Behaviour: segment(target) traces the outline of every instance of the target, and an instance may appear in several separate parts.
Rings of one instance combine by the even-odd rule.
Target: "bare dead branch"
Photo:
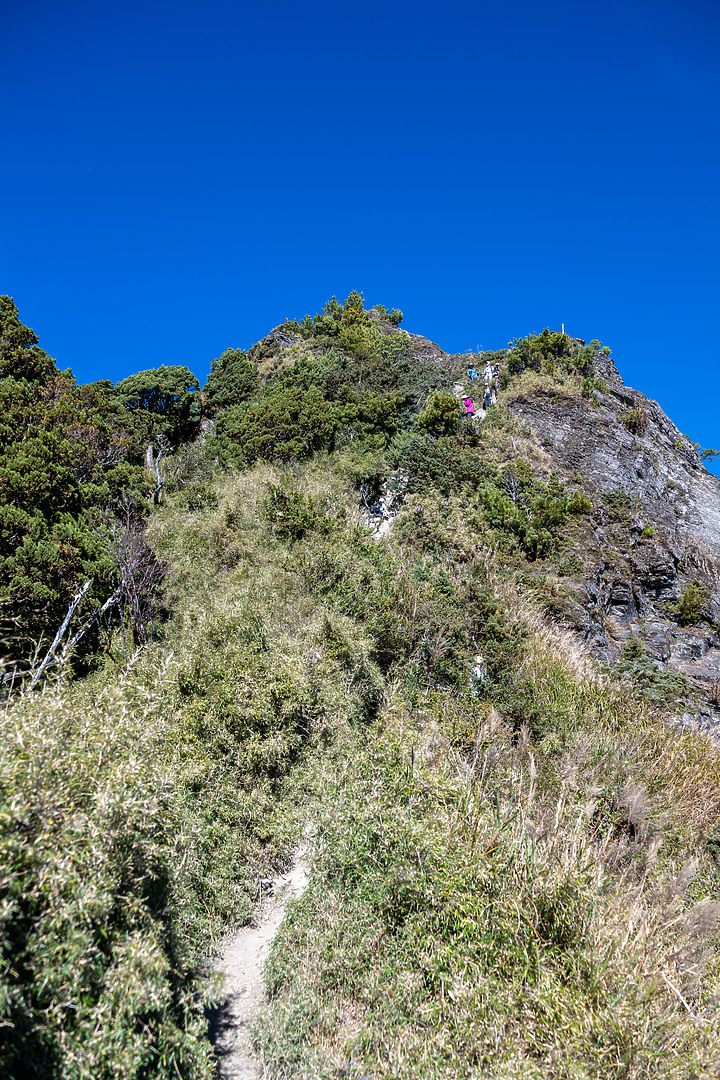
[[[54,657],[56,650],[60,644],[66,632],[72,618],[76,610],[92,583],[92,579],[89,579],[82,588],[73,600],[49,650],[40,665],[33,674],[30,684],[29,689],[33,689]]]

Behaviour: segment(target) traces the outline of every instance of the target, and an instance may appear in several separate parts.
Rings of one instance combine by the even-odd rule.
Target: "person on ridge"
[[[484,370],[484,380],[486,384],[490,384],[492,380],[493,376],[493,368],[489,361]]]
[[[381,498],[377,498],[373,503],[370,509],[371,517],[375,527],[375,531],[378,531],[384,519],[384,500]]]
[[[493,394],[491,386],[488,384],[485,388],[483,400],[483,406],[486,411],[493,403]]]
[[[468,379],[475,382],[478,378],[477,370],[473,365],[467,369],[467,375]]]
[[[473,417],[475,414],[473,401],[471,397],[466,397],[463,402],[465,409],[465,417]]]

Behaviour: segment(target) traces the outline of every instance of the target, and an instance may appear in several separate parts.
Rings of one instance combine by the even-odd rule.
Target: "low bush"
[[[459,403],[450,393],[434,393],[425,408],[417,417],[416,426],[419,431],[435,436],[446,436],[456,434],[459,422]]]
[[[315,451],[332,449],[339,420],[337,410],[314,388],[295,390],[280,386],[269,390],[259,400],[243,406],[233,406],[219,416],[217,422],[215,446],[223,463],[251,463],[260,458],[283,462],[306,459]]]
[[[640,639],[631,633],[623,649],[620,661],[615,665],[614,670],[618,676],[627,678],[636,693],[643,699],[663,707],[670,707],[681,701],[692,700],[694,691],[692,686],[684,676],[659,664],[647,655]]]
[[[583,380],[583,392],[587,397],[595,388],[602,389],[601,385],[595,387],[593,373],[596,357],[595,347],[580,345],[564,333],[546,329],[539,334],[531,334],[521,339],[514,339],[507,353],[507,365],[502,373],[501,389],[506,389],[513,378],[525,372],[532,372],[554,377],[572,375]]]
[[[167,753],[163,725],[147,700],[134,706],[117,690],[77,705],[49,692],[14,708],[2,727],[0,798],[3,917],[0,942],[2,956],[0,1070],[18,1080],[35,1076],[81,1078],[212,1076],[210,1057],[203,1041],[202,994],[191,973],[178,905],[198,862]]]
[[[276,537],[293,541],[301,539],[309,532],[330,533],[340,525],[345,518],[344,507],[323,505],[322,501],[292,489],[288,484],[269,484],[267,497],[262,508],[262,515]]]
[[[646,430],[648,421],[646,412],[642,406],[638,406],[634,408],[626,411],[620,415],[620,421],[632,434],[641,434]]]
[[[677,618],[681,625],[693,625],[703,621],[711,621],[710,603],[710,591],[706,585],[696,582],[690,582],[684,588],[677,602],[668,604],[668,608]]]
[[[638,499],[621,489],[615,491],[603,493],[601,497],[604,504],[607,508],[609,522],[629,527],[631,520],[631,512],[638,507]]]

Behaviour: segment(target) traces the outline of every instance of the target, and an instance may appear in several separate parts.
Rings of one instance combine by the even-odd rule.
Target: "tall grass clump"
[[[147,703],[130,704],[121,687],[90,700],[71,702],[58,690],[51,690],[7,709],[0,732],[0,859],[3,867],[2,890],[0,1013],[0,1071],[12,1077],[66,1077],[211,1076],[210,1060],[202,1041],[201,991],[190,975],[186,945],[178,936],[177,887],[187,840],[170,763],[162,753],[163,734]]]

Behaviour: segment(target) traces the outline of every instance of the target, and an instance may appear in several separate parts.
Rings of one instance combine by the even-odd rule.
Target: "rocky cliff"
[[[703,703],[686,709],[684,719],[696,718],[703,726],[718,727],[720,696],[720,573],[716,564],[720,550],[720,480],[706,470],[695,445],[675,426],[656,401],[625,385],[612,359],[596,349],[596,390],[586,398],[561,384],[509,391],[508,407],[513,415],[526,423],[560,476],[582,476],[583,485],[593,504],[592,526],[574,552],[576,570],[565,615],[597,656],[611,662],[640,649],[655,664],[685,676],[702,695]]]

